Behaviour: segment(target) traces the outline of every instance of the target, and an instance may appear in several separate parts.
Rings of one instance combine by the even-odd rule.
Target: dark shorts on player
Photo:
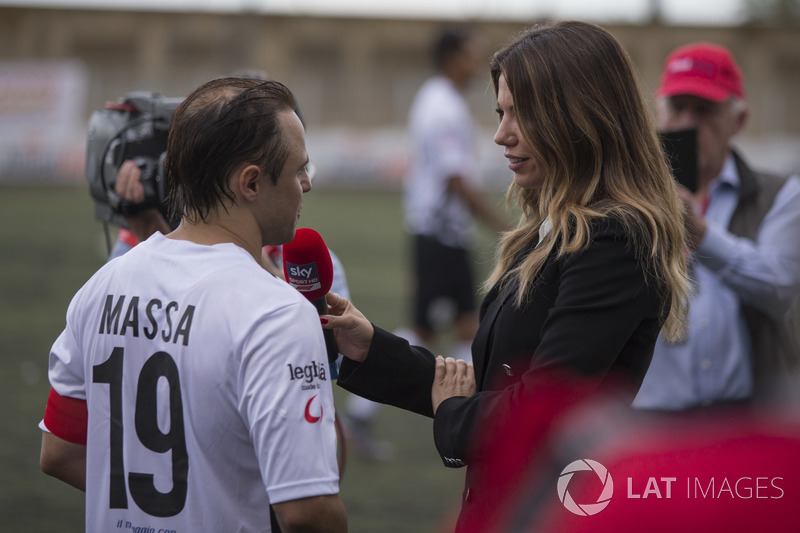
[[[433,327],[430,310],[433,302],[443,298],[452,302],[456,316],[475,311],[475,291],[472,268],[468,250],[464,248],[448,246],[431,237],[423,235],[413,235],[413,260],[416,289],[414,296],[414,325],[429,328]]]

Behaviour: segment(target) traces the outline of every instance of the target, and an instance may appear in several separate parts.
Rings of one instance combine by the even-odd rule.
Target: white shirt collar
[[[718,176],[714,180],[712,183],[712,188],[722,184],[726,184],[731,186],[738,191],[740,184],[740,180],[733,155],[729,153]]]
[[[541,224],[539,230],[539,243],[541,243],[547,235],[552,229],[553,225],[548,216]]]

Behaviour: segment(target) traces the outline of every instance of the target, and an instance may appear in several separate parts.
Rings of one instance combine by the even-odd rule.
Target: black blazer
[[[523,391],[528,397],[538,381],[554,371],[565,371],[593,377],[597,383],[622,376],[630,385],[631,400],[640,385],[651,360],[655,342],[669,307],[669,295],[650,270],[637,259],[621,224],[614,220],[606,220],[593,225],[591,243],[584,251],[557,259],[554,252],[545,263],[524,306],[515,306],[516,283],[490,289],[481,306],[479,329],[472,345],[472,352],[478,393],[469,398],[452,397],[441,404],[434,419],[434,440],[445,466],[459,466],[480,462],[480,450],[471,449],[480,416],[490,416],[495,409],[512,409]],[[366,361],[359,364],[344,358],[337,383],[347,390],[373,400],[432,417],[431,393],[434,371],[434,355],[422,348],[411,346],[404,340],[377,327]]]

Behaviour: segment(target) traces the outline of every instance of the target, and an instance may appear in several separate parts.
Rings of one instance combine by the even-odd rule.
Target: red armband
[[[87,437],[88,411],[86,401],[59,395],[55,390],[51,388],[44,417],[44,425],[55,436],[72,443],[86,445]]]
[[[132,248],[139,244],[139,240],[134,233],[124,228],[120,228],[118,234],[118,239],[126,244]]]

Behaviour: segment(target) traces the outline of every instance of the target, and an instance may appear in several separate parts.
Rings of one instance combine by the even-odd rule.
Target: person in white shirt
[[[440,32],[433,47],[433,58],[437,73],[423,84],[416,94],[409,113],[410,167],[404,179],[405,226],[411,237],[413,289],[411,327],[402,327],[395,332],[413,344],[432,346],[439,328],[453,326],[453,344],[448,353],[457,359],[472,360],[471,345],[478,326],[474,277],[471,257],[474,217],[478,217],[498,232],[507,229],[506,222],[486,198],[476,183],[478,167],[476,129],[467,103],[462,94],[485,64],[481,62],[479,39],[465,28],[447,28]],[[346,423],[357,449],[373,460],[389,460],[392,456],[392,445],[374,437],[374,423],[380,405],[355,395],[348,397]]]
[[[158,232],[121,257],[107,263],[79,290],[68,307],[66,326],[50,351],[49,376],[52,388],[42,424],[42,470],[86,492],[86,531],[143,530],[192,531],[347,531],[347,519],[339,493],[333,397],[324,342],[316,310],[299,292],[262,268],[262,247],[291,241],[300,212],[302,194],[311,190],[304,133],[291,92],[279,82],[224,77],[207,83],[188,96],[173,116],[167,151],[166,169],[170,204],[182,216],[179,227],[165,236]]]
[[[455,358],[471,360],[470,345],[478,325],[470,251],[475,216],[497,231],[508,229],[507,223],[487,199],[476,184],[478,167],[476,129],[467,103],[462,94],[483,66],[477,38],[468,31],[460,29],[445,29],[437,39],[433,54],[437,74],[426,81],[416,94],[409,115],[409,127],[411,162],[404,184],[405,223],[413,238],[413,263],[414,289],[412,342],[430,345],[443,318],[451,317],[457,344],[451,352]]]

